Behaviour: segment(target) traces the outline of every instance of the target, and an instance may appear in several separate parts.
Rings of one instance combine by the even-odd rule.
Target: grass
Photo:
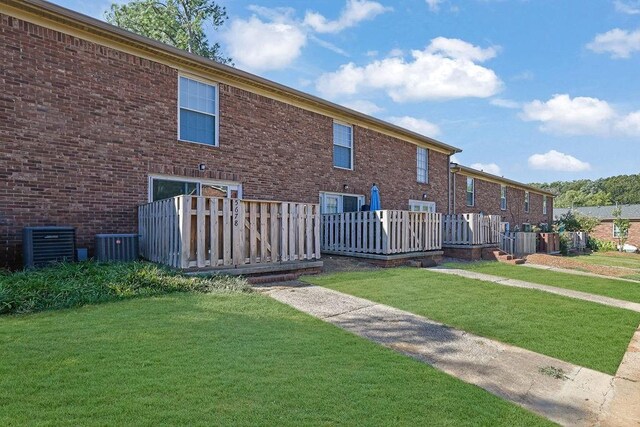
[[[102,263],[84,262],[78,263],[61,264],[46,268],[12,273],[0,271],[0,314],[13,313],[26,313],[45,310],[66,308],[143,296],[151,296],[179,292],[249,291],[250,287],[243,279],[223,276],[217,277],[188,277],[151,263],[139,262],[106,264]]]
[[[65,310],[0,317],[0,426],[31,425],[291,425],[551,425],[547,421],[479,388],[462,382],[422,363],[355,336],[259,294],[239,293],[213,294],[176,293],[158,297],[142,298]]]
[[[640,270],[640,254],[613,252],[594,252],[590,254],[574,256],[571,259],[589,264],[618,267],[622,267]]]
[[[628,301],[640,303],[640,284],[613,279],[585,276],[546,270],[517,266],[495,262],[476,262],[472,263],[447,263],[446,267],[457,268],[535,283],[580,291]]]
[[[610,374],[615,373],[632,336],[640,321],[640,313],[600,305],[533,290],[515,288],[418,269],[405,268],[370,272],[343,273],[304,278],[309,282],[406,310],[463,330],[511,344]]]

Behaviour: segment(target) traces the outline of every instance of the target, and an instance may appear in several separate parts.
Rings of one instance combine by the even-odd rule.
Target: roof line
[[[437,140],[329,101],[230,66],[188,52],[115,26],[100,20],[43,0],[0,0],[0,4],[5,4],[10,7],[38,15],[44,15],[48,19],[67,26],[72,25],[86,32],[92,29],[100,31],[102,36],[110,39],[115,42],[132,46],[152,54],[171,59],[185,61],[216,72],[234,80],[239,80],[252,86],[256,86],[273,93],[293,97],[305,103],[319,107],[325,110],[334,111],[369,124],[387,129],[391,132],[438,148],[451,154],[462,152],[460,148],[447,144]]]
[[[451,171],[455,173],[458,172],[462,172],[482,179],[486,179],[494,182],[508,184],[512,186],[533,192],[553,197],[557,196],[554,193],[526,184],[506,178],[492,174],[456,163],[451,163]]]

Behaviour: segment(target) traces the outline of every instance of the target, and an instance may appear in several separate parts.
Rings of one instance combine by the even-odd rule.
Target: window
[[[217,86],[201,82],[184,77],[179,77],[179,115],[178,119],[179,139],[183,141],[193,142],[217,146],[217,129],[218,125],[217,120]]]
[[[469,206],[474,206],[474,197],[475,199],[474,192],[474,178],[468,177],[467,176],[466,185],[466,205]]]
[[[409,200],[409,210],[412,211],[423,212],[427,212],[436,213],[436,206],[435,202],[429,201]]]
[[[149,188],[149,201],[152,202],[169,198],[181,195],[194,195],[214,197],[242,198],[242,192],[241,185],[237,183],[197,180],[185,179],[173,177],[150,177]]]
[[[428,183],[428,152],[427,148],[417,147],[417,182],[422,183]]]
[[[320,205],[322,214],[340,213],[347,212],[356,212],[360,210],[365,201],[364,196],[360,195],[320,192]]]
[[[500,206],[501,210],[506,210],[507,208],[507,189],[506,185],[501,185],[500,190]]]
[[[612,224],[613,228],[613,237],[616,238],[620,238],[621,236],[620,230],[618,226],[614,223]]]
[[[524,210],[527,214],[529,212],[530,206],[530,195],[528,191],[525,191],[524,206]]]
[[[333,151],[334,167],[346,169],[353,169],[353,141],[352,126],[334,122],[333,127]]]
[[[543,204],[542,208],[543,210],[543,214],[546,215],[547,213],[547,196],[545,195],[543,195]]]

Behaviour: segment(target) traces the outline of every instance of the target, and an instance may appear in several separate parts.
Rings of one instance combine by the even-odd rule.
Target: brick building
[[[371,185],[379,186],[384,209],[427,209],[445,213],[451,211],[450,157],[458,148],[228,66],[224,66],[41,0],[0,0],[0,144],[0,265],[19,266],[22,227],[40,225],[71,225],[77,228],[77,245],[91,250],[94,234],[136,232],[136,209],[139,204],[180,194],[190,194],[320,203],[325,212],[356,210],[367,204]]]
[[[613,222],[614,218],[612,214],[616,206],[591,206],[589,207],[576,207],[572,209],[564,208],[558,208],[554,209],[554,218],[558,219],[569,211],[577,212],[581,214],[599,219],[600,223],[590,235],[601,240],[618,243],[618,231]],[[627,243],[640,248],[640,204],[631,204],[629,205],[620,205],[622,218],[631,220],[628,234]]]
[[[549,192],[508,179],[464,166],[451,163],[451,213],[483,213],[489,215],[500,215],[503,221],[509,223],[512,229],[517,226],[521,230],[523,224],[538,225],[542,223],[551,224],[553,220],[553,193]]]

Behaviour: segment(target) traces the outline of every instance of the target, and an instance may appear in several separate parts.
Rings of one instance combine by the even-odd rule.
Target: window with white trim
[[[180,75],[179,80],[179,103],[178,126],[179,139],[183,141],[199,143],[215,146],[219,145],[217,131],[218,125],[217,121],[218,115],[217,90],[217,86],[192,79]]]
[[[352,170],[353,168],[353,130],[352,126],[336,122],[333,122],[333,157],[334,167]]]
[[[417,147],[417,182],[422,183],[428,183],[428,149],[421,147]]]
[[[543,214],[546,215],[547,213],[547,196],[545,195],[543,195],[543,206],[542,204]]]
[[[529,213],[530,207],[530,193],[527,191],[525,191],[524,198],[524,209],[525,213]]]
[[[365,201],[364,195],[359,195],[338,193],[320,192],[320,204],[321,214],[327,214],[349,212],[355,212],[360,211]]]
[[[149,181],[149,202],[161,200],[181,195],[194,195],[211,197],[234,198],[242,198],[242,189],[241,184],[232,182],[216,181],[192,179],[169,176],[150,176]]]
[[[506,210],[507,208],[507,186],[505,185],[501,185],[500,190],[500,206],[501,210]]]
[[[467,177],[466,182],[466,205],[469,206],[474,206],[475,198],[475,185],[474,178],[470,177]]]
[[[415,200],[409,200],[409,211],[425,212],[436,213],[436,206],[435,202],[431,201]]]
[[[614,223],[612,224],[613,228],[613,237],[615,238],[619,238],[621,237],[620,228]]]

